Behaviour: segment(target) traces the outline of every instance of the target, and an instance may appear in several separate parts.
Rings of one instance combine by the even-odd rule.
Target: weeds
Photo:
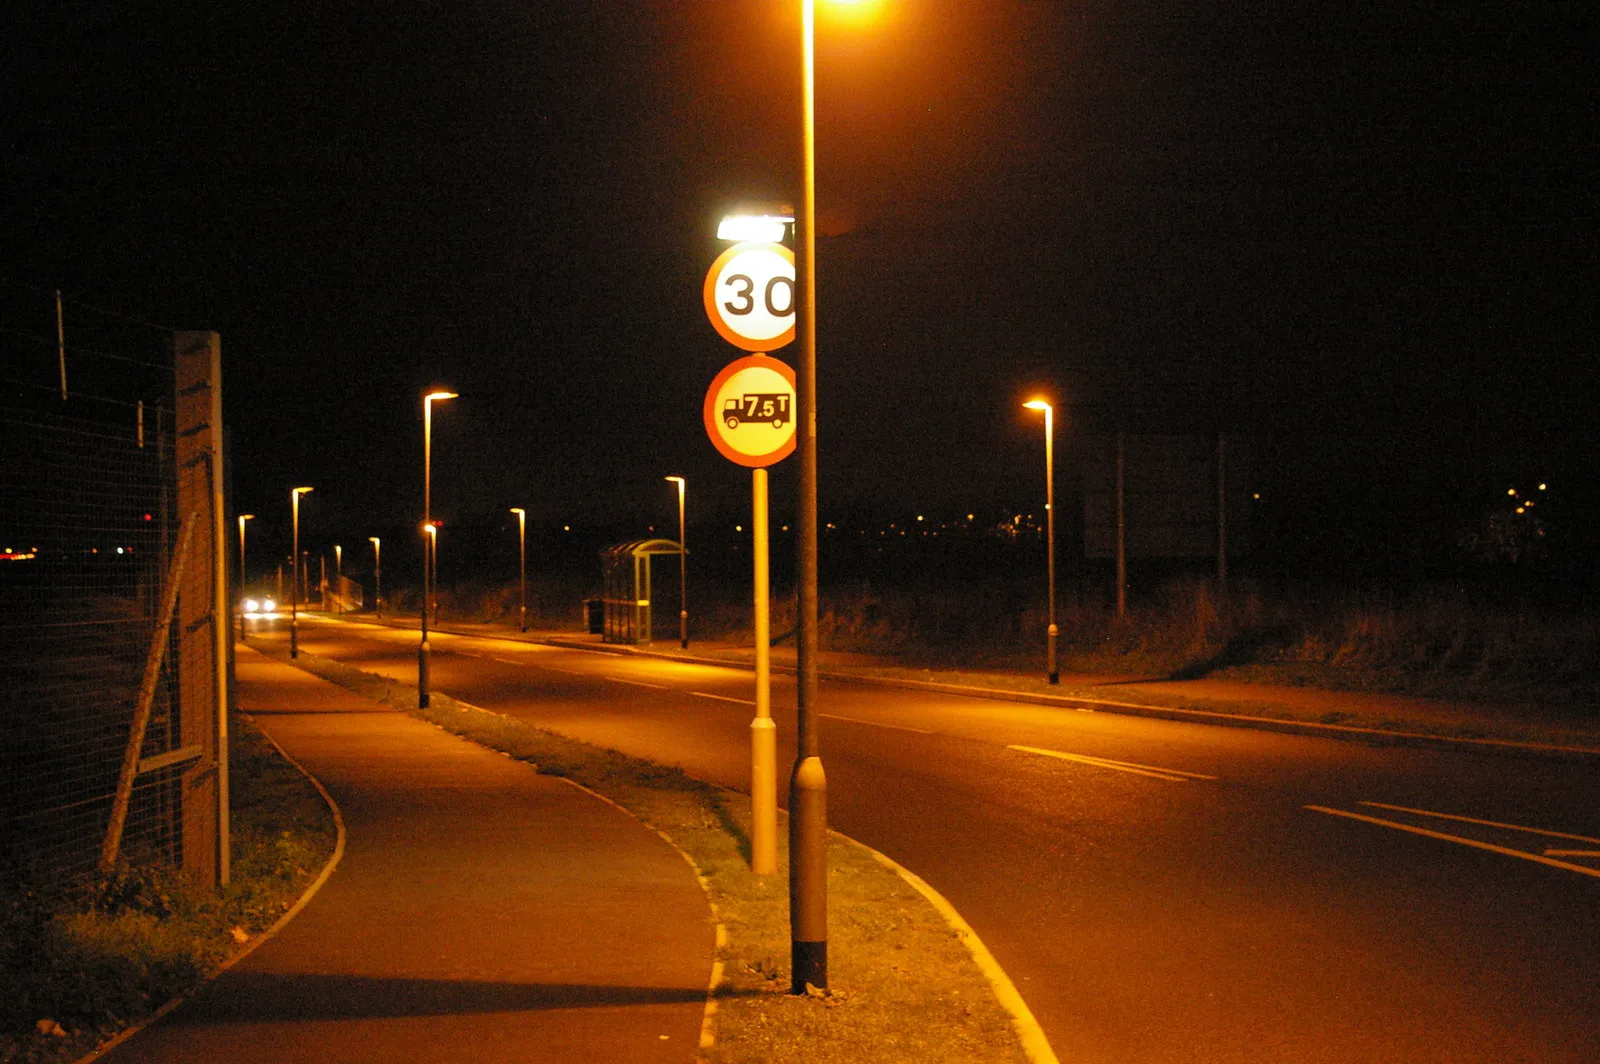
[[[199,887],[174,868],[124,864],[109,872],[62,882],[34,882],[15,872],[0,881],[0,1063],[39,1064],[73,1059],[118,1030],[142,1020],[169,999],[191,991],[241,943],[267,929],[291,905],[332,852],[334,837],[329,812],[310,783],[283,761],[252,726],[241,720],[233,723],[233,881],[220,891]]]

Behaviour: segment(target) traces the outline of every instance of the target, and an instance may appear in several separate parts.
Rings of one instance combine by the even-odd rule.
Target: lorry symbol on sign
[[[729,429],[737,429],[742,422],[770,422],[774,428],[780,428],[791,420],[790,402],[791,395],[783,393],[751,393],[724,400],[723,421]]]

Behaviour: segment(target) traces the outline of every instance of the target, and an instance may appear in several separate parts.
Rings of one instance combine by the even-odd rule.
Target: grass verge
[[[415,688],[304,652],[293,663],[364,696],[413,713],[466,738],[535,765],[542,773],[566,777],[611,799],[660,832],[691,858],[705,881],[719,921],[728,932],[718,951],[724,974],[716,996],[715,1040],[701,1055],[715,1064],[829,1064],[898,1064],[902,1062],[1021,1062],[1027,1059],[1015,1027],[962,940],[928,901],[860,846],[834,834],[829,846],[830,984],[828,992],[799,996],[789,994],[788,878],[782,852],[776,875],[758,879],[748,870],[748,798],[692,779],[681,771],[574,740],[434,693],[428,710],[415,709]]]
[[[148,1018],[167,1001],[190,992],[290,908],[332,855],[336,835],[330,812],[313,785],[246,720],[233,724],[230,769],[232,812],[232,883],[219,890],[198,888],[175,869],[122,865],[112,873],[49,884],[31,883],[15,875],[0,884],[0,1064],[49,1064],[76,1059],[125,1028]]]

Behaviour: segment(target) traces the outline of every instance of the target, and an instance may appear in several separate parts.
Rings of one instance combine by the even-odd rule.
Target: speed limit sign
[[[795,334],[795,268],[793,252],[782,244],[750,240],[727,249],[713,263],[703,285],[703,300],[710,321],[723,338],[745,351],[770,352],[791,343]]]
[[[796,378],[793,369],[777,359],[758,354],[736,359],[718,374],[707,391],[703,406],[703,417],[707,434],[720,453],[734,462],[752,468],[774,465],[795,450],[795,419]]]

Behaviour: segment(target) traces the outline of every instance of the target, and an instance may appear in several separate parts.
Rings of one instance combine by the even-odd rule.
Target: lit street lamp
[[[430,649],[428,637],[429,612],[432,595],[432,568],[436,535],[431,518],[431,406],[434,401],[442,401],[455,398],[458,394],[440,390],[428,393],[423,398],[424,428],[424,567],[424,578],[418,658],[418,708],[429,708],[429,681]]]
[[[297,635],[297,602],[300,590],[299,513],[301,495],[313,491],[313,487],[296,487],[291,490],[293,558],[290,600],[291,604],[291,658],[298,656]]]
[[[246,641],[246,623],[243,599],[247,578],[245,569],[246,549],[246,522],[255,518],[254,514],[240,514],[238,518],[239,538],[239,569],[240,573],[239,618],[239,637],[241,642]]]
[[[342,615],[343,611],[342,584],[342,546],[336,543],[334,547],[336,562],[336,571],[333,596],[337,612]]]
[[[519,632],[526,632],[527,628],[526,617],[526,553],[525,544],[526,512],[524,508],[514,507],[508,511],[518,516],[519,542]]]
[[[374,568],[375,590],[374,596],[375,610],[375,616],[381,619],[381,542],[380,537],[373,536],[368,538],[373,545],[374,557]]]
[[[818,563],[817,518],[818,477],[816,439],[815,113],[815,0],[801,0],[802,129],[801,192],[796,227],[796,333],[799,351],[796,379],[797,446],[799,465],[797,481],[797,621],[797,753],[790,786],[790,851],[791,993],[806,994],[809,985],[827,989],[827,856],[826,783],[817,731],[818,697]]]
[[[1053,407],[1043,399],[1034,399],[1023,404],[1027,409],[1044,410],[1044,423],[1047,495],[1047,573],[1048,595],[1047,662],[1047,679],[1050,684],[1059,683],[1059,674],[1057,652],[1058,628],[1056,620],[1055,539],[1055,513],[1053,501]]]
[[[686,479],[681,476],[666,476],[664,480],[676,483],[678,498],[680,577],[680,646],[686,649],[689,645],[687,623],[686,567],[685,513]]]

